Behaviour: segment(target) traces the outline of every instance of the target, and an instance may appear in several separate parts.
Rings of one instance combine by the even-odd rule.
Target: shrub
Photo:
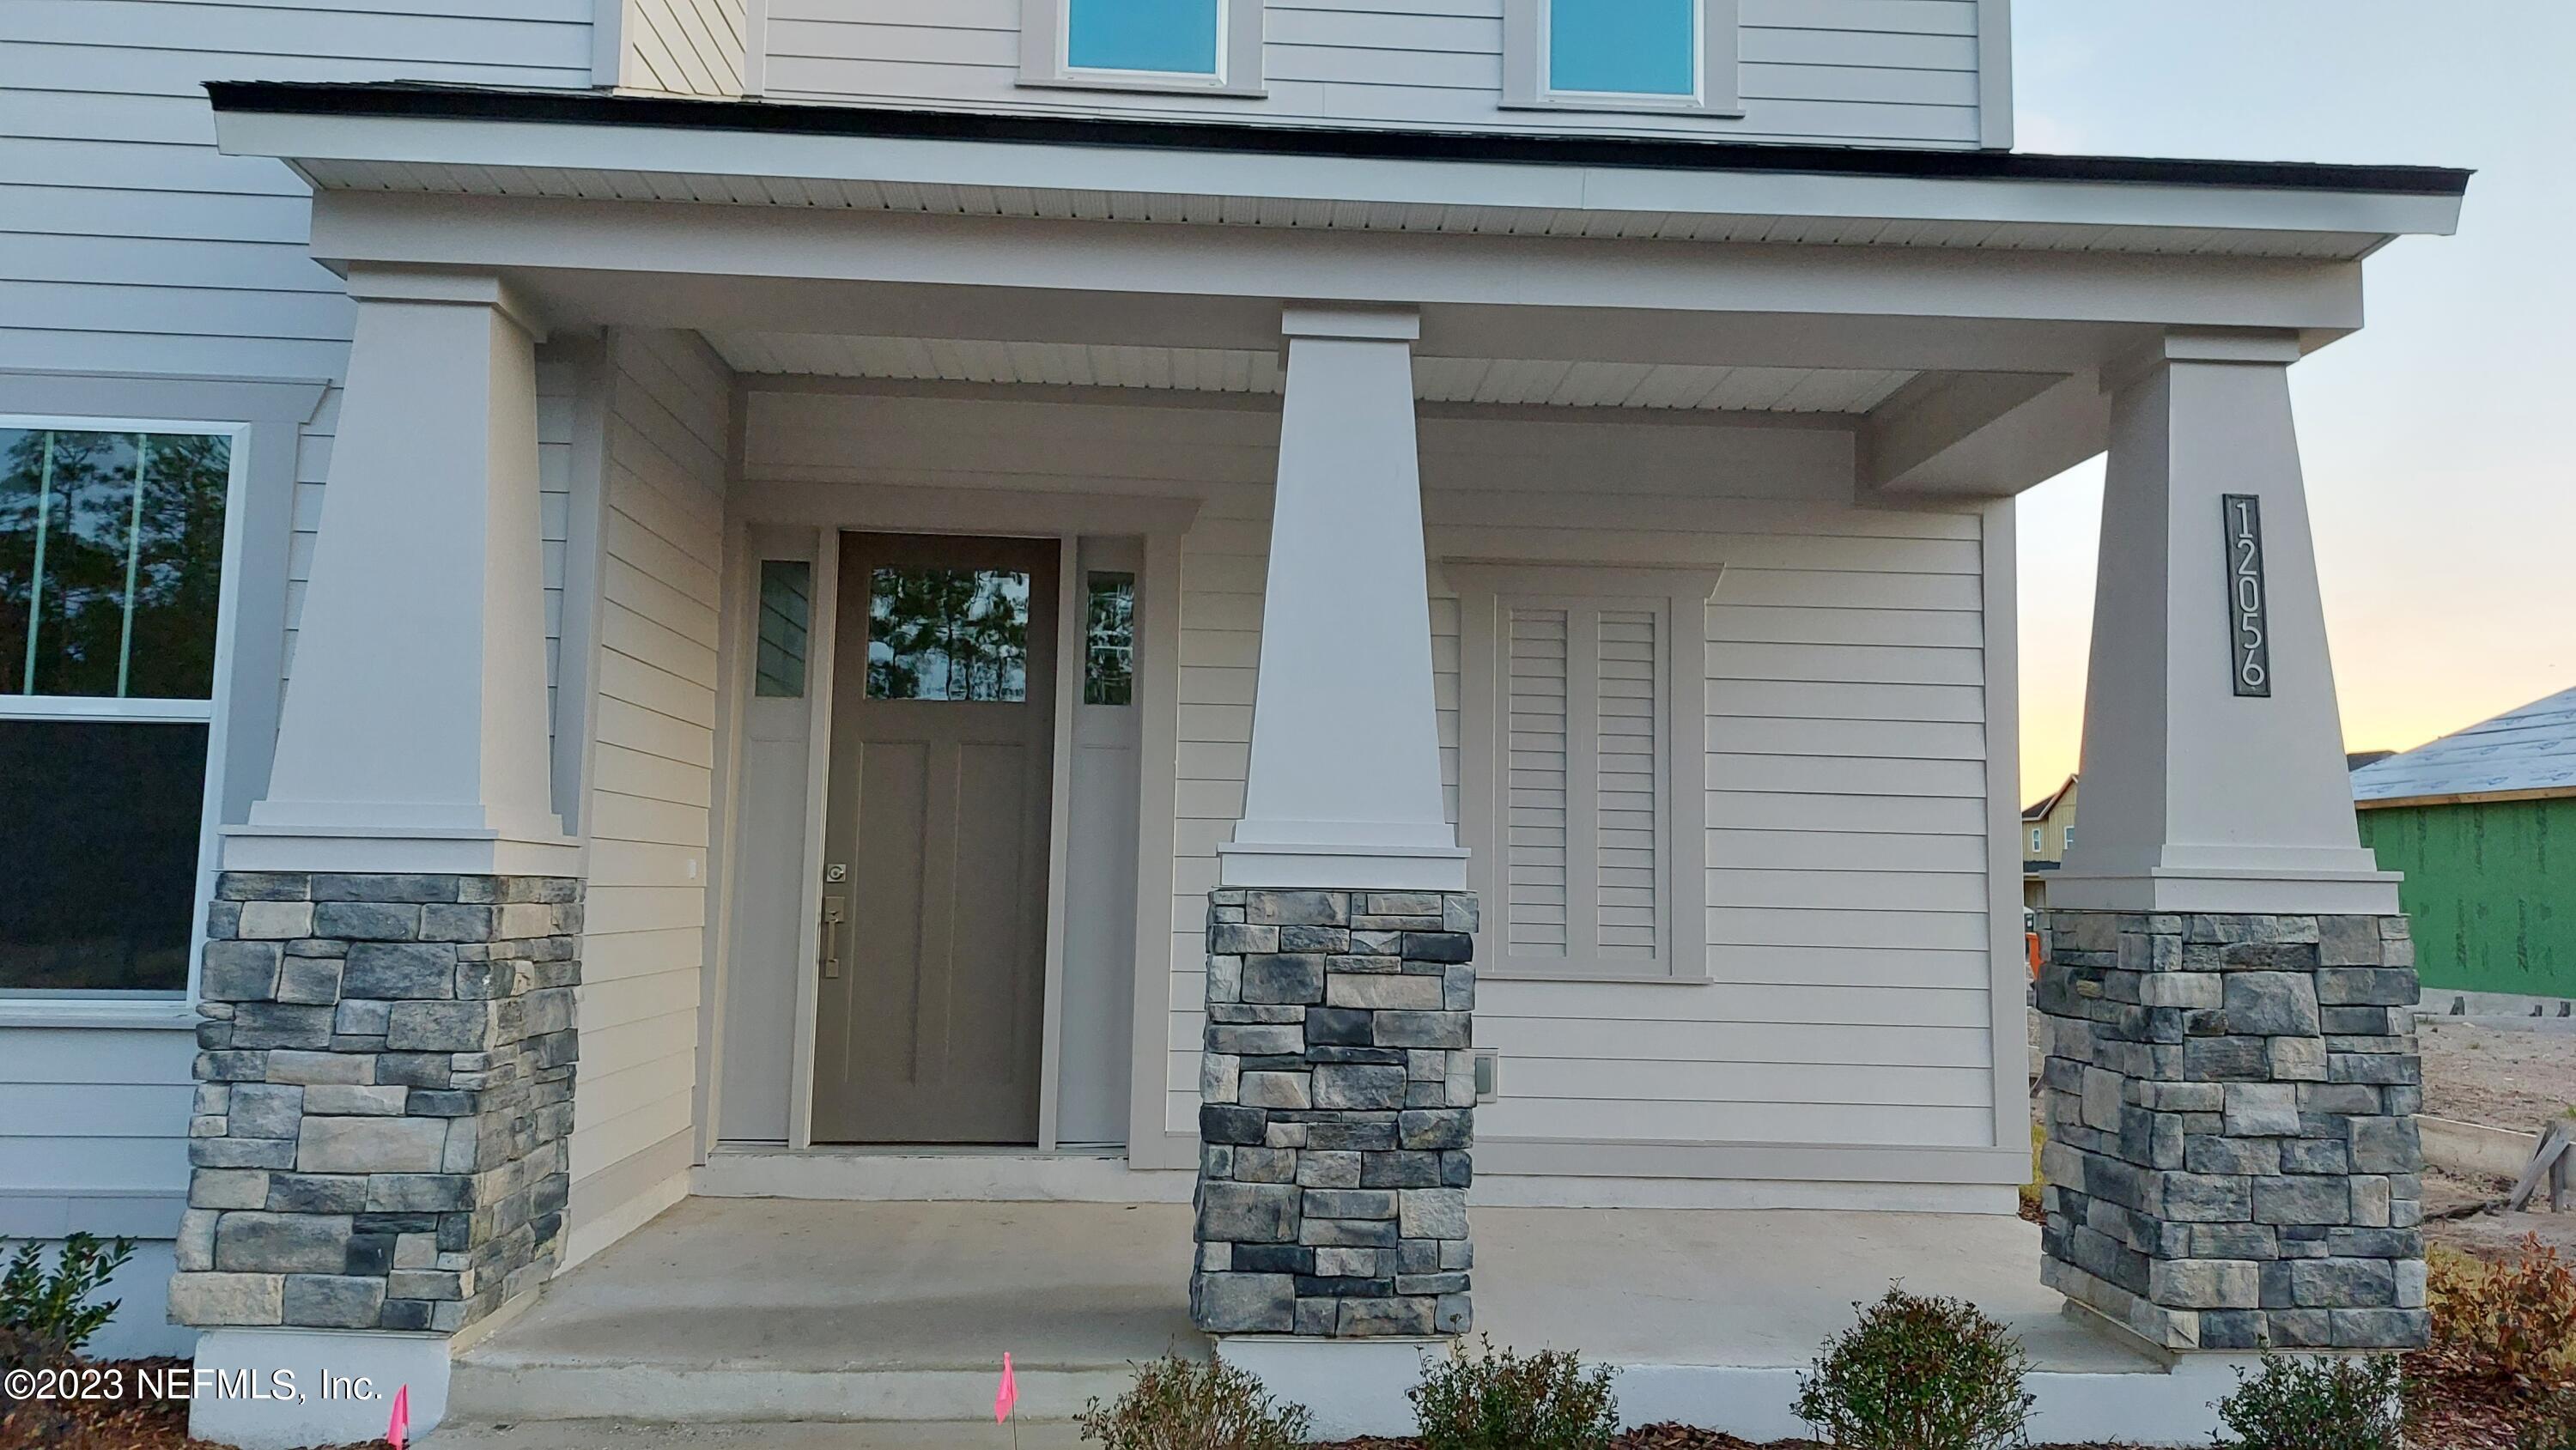
[[[2554,1397],[2528,1418],[2517,1432],[2516,1450],[2576,1450],[2576,1392],[2564,1392]]]
[[[2433,1248],[2428,1269],[2428,1297],[2431,1313],[2431,1352],[2448,1369],[2518,1395],[2537,1395],[2576,1385],[2576,1271],[2534,1235],[2525,1237],[2516,1260],[2490,1265],[2466,1254],[2440,1247]]]
[[[1100,1441],[1111,1450],[1297,1450],[1307,1441],[1311,1415],[1301,1406],[1276,1406],[1256,1375],[1223,1362],[1202,1362],[1168,1356],[1139,1366],[1135,1383],[1106,1409],[1095,1396],[1077,1419],[1084,1441]]]
[[[1801,1385],[1793,1410],[1833,1444],[1858,1450],[1984,1450],[2021,1442],[2032,1397],[2022,1390],[2029,1359],[2004,1327],[1961,1299],[1909,1295],[1894,1285],[1876,1305],[1855,1305],[1860,1322],[1827,1341]]]
[[[1604,1450],[1620,1428],[1610,1367],[1583,1368],[1575,1352],[1548,1350],[1523,1358],[1507,1347],[1497,1352],[1486,1337],[1479,1355],[1471,1356],[1454,1343],[1445,1361],[1425,1357],[1423,1380],[1407,1393],[1415,1408],[1422,1450]]]
[[[2401,1450],[2400,1368],[2395,1356],[2364,1359],[2281,1356],[2265,1353],[2258,1373],[2238,1371],[2239,1387],[2215,1405],[2227,1433],[2219,1442],[2230,1450]]]
[[[41,1246],[33,1242],[21,1243],[0,1281],[0,1330],[17,1331],[39,1344],[59,1345],[62,1353],[76,1355],[115,1315],[121,1301],[90,1302],[110,1277],[131,1259],[134,1242],[120,1237],[111,1246],[86,1233],[74,1233],[65,1240],[50,1273],[44,1268]]]

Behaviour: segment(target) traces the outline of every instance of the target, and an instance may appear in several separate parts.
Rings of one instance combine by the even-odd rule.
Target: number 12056
[[[2271,693],[2271,656],[2259,497],[2228,493],[2222,497],[2227,568],[2233,694],[2242,697],[2268,697]]]

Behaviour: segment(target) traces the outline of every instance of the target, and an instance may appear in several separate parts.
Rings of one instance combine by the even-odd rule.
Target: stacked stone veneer
[[[1471,1325],[1467,1208],[1475,1085],[1469,1032],[1476,984],[1471,952],[1477,905],[1470,893],[1219,890],[1211,894],[1195,1262],[1190,1295],[1194,1321],[1205,1331],[1343,1337],[1463,1334]]]
[[[189,1200],[178,1242],[170,1315],[179,1324],[455,1332],[542,1279],[556,1261],[568,1183],[566,1142],[571,1126],[582,883],[575,879],[507,876],[229,873],[220,878],[203,965]]]
[[[2049,911],[2043,921],[2051,947],[2038,998],[2047,1020],[2044,1281],[2161,1346],[2179,1349],[2389,1349],[2422,1345],[2427,1333],[2417,1128],[2421,1078],[2409,1009],[2418,996],[2411,941],[2404,916],[2228,916]]]

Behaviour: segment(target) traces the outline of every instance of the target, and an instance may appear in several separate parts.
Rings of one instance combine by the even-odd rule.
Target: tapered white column
[[[2176,333],[2116,388],[2082,750],[2083,807],[2076,843],[2049,884],[2050,907],[2148,911],[2372,914],[2396,911],[2395,881],[2358,842],[2287,381],[2298,343],[2280,334]]]
[[[1443,816],[1410,353],[1419,320],[1409,311],[1290,306],[1283,317],[1288,359],[1244,818],[1222,852],[1221,881],[1228,886],[1463,890],[1465,856]]]
[[[496,278],[361,270],[349,282],[358,305],[354,341],[268,791],[227,845],[226,865],[249,869],[559,871],[564,829],[550,802],[533,331]]]

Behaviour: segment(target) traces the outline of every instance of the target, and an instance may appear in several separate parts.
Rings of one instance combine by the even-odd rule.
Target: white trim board
[[[800,134],[651,126],[222,111],[215,118],[223,153],[287,158],[327,191],[328,163],[400,161],[442,194],[510,184],[543,190],[533,172],[554,169],[638,176],[746,177],[1022,189],[1038,207],[1079,192],[1136,193],[1151,197],[1378,203],[1415,207],[1832,219],[1903,219],[2056,227],[2208,231],[2348,233],[2363,240],[2353,256],[2388,236],[2455,231],[2460,197],[2129,182],[2035,181],[1541,165],[1508,162],[1314,157],[1256,153]],[[1469,226],[1476,220],[1460,212],[1447,220]],[[628,195],[658,195],[648,183]]]

